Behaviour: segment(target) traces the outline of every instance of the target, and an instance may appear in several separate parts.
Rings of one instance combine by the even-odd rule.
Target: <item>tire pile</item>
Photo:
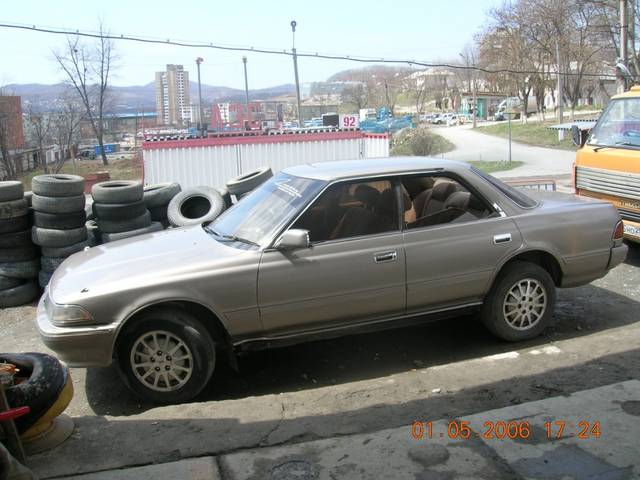
[[[88,247],[87,237],[84,186],[84,180],[82,176],[61,174],[35,176],[32,180],[32,190],[33,226],[31,232],[33,243],[40,246],[42,255],[40,262],[41,269],[38,276],[39,285],[43,288],[48,284],[53,273],[67,257]]]
[[[33,301],[39,294],[39,289],[35,280],[38,275],[39,263],[38,258],[39,254],[37,248],[32,244],[30,231],[31,223],[28,215],[29,211],[28,201],[24,197],[23,185],[17,181],[0,182],[0,308],[19,306]]]
[[[92,206],[94,218],[95,218],[100,232],[102,243],[107,243],[147,233],[163,230],[162,223],[152,221],[150,212],[144,200],[143,183],[132,181],[108,181],[95,184],[92,188],[93,205]]]
[[[160,222],[165,229],[169,226],[168,213],[168,206],[170,202],[175,196],[181,192],[181,186],[177,183],[163,183],[144,186],[143,193],[143,198],[146,206],[150,213],[151,221]]]
[[[274,175],[270,167],[263,167],[262,168],[249,172],[227,182],[226,187],[229,194],[234,195],[237,201],[238,201],[267,180]]]

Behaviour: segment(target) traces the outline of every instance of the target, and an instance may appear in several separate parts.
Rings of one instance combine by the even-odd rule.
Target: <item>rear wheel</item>
[[[486,299],[482,309],[481,315],[483,322],[488,329],[497,336],[508,341],[518,341],[530,339],[536,337],[547,327],[551,320],[555,304],[556,295],[554,283],[548,272],[537,264],[517,261],[507,265],[500,274]]]
[[[205,327],[193,315],[179,309],[165,308],[143,313],[122,335],[117,347],[117,353],[120,370],[127,385],[135,394],[146,400],[165,404],[186,402],[198,394],[206,385],[212,376],[215,365],[215,350],[213,341]]]

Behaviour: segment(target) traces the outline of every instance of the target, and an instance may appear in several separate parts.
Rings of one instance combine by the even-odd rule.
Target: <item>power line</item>
[[[150,44],[156,44],[192,48],[206,48],[218,50],[292,56],[295,54],[291,51],[274,49],[224,45],[209,42],[163,39],[122,34],[117,35],[86,31],[64,29],[55,27],[39,27],[35,25],[29,25],[13,23],[0,23],[0,28],[13,29],[63,35],[72,35],[91,38],[102,38],[129,41]],[[497,69],[492,69],[471,65],[459,65],[447,63],[436,63],[405,59],[389,59],[356,55],[349,55],[312,52],[295,52],[298,57],[348,61],[360,63],[377,64],[405,64],[410,66],[414,65],[431,68],[442,68],[480,71],[484,73],[493,74],[538,75],[545,73],[533,70]],[[615,79],[616,75],[565,72],[559,72],[565,76],[578,76],[605,79]]]

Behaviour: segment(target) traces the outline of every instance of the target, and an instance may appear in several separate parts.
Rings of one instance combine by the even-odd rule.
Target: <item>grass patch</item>
[[[521,166],[525,163],[521,161],[513,161],[509,162],[505,161],[471,161],[470,164],[476,168],[486,173],[494,173],[496,172],[512,170]]]
[[[105,171],[109,172],[111,180],[142,180],[142,161],[137,157],[132,159],[125,159],[111,160],[107,166],[103,166],[101,159],[91,160],[77,160],[73,162],[70,160],[66,162],[59,173],[82,175],[80,176]],[[18,179],[24,184],[25,190],[31,190],[31,181],[33,177],[44,173],[42,169],[38,169],[26,173]]]
[[[392,138],[390,152],[391,156],[429,156],[436,155],[448,152],[455,148],[454,144],[442,136],[425,129],[404,129]]]
[[[512,121],[511,126],[512,136],[512,140],[518,142],[535,146],[552,148],[556,148],[575,151],[576,149],[571,140],[571,136],[570,132],[565,132],[565,138],[562,142],[558,141],[558,132],[547,127],[551,125],[557,124],[557,122],[546,122],[544,123],[534,122],[523,124],[519,121]],[[494,125],[478,127],[476,131],[482,133],[497,136],[504,138],[508,138],[508,122],[504,121]]]

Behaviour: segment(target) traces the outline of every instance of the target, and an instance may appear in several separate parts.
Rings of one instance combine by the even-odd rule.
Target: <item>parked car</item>
[[[145,399],[163,403],[188,401],[211,380],[220,350],[235,364],[235,355],[249,350],[420,322],[430,318],[453,317],[472,311],[497,336],[510,342],[533,338],[549,326],[555,305],[555,288],[580,286],[605,275],[625,258],[628,249],[622,242],[623,231],[620,216],[611,203],[552,192],[547,194],[516,190],[464,163],[416,157],[398,157],[300,165],[284,170],[263,183],[213,222],[158,232],[94,247],[71,256],[57,269],[37,309],[37,324],[43,342],[71,366],[108,366],[115,360],[129,389]]]

